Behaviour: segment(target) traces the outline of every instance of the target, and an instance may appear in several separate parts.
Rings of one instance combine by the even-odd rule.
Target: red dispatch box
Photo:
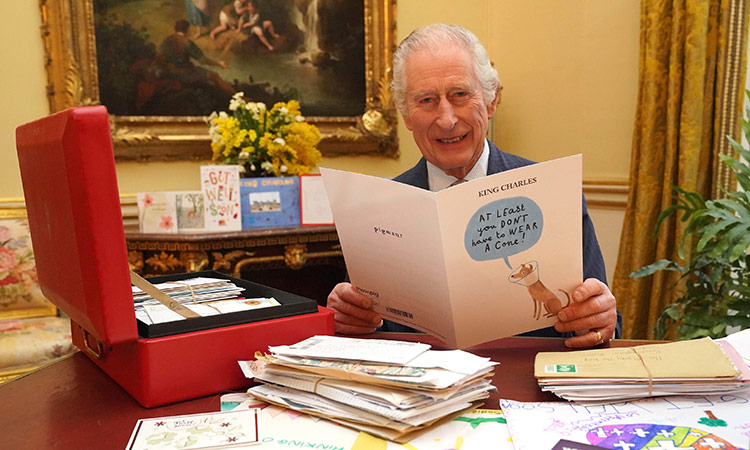
[[[282,306],[266,309],[289,308],[293,316],[250,322],[259,318],[248,317],[242,324],[232,320],[206,329],[200,318],[183,320],[188,331],[166,336],[147,338],[140,336],[136,323],[125,239],[107,111],[103,106],[72,108],[18,127],[16,134],[18,155],[39,281],[44,294],[70,317],[74,343],[143,406],[153,407],[250,385],[242,373],[236,361],[252,358],[256,351],[265,351],[269,345],[292,344],[315,334],[333,334],[333,313],[310,300],[272,289]],[[247,283],[245,295],[264,296],[271,288],[237,280],[238,283]],[[299,314],[306,301],[313,304],[311,313]]]

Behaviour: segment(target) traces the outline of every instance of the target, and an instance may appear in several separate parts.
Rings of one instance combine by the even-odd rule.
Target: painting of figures
[[[270,105],[278,101],[299,100],[305,116],[359,116],[366,107],[364,1],[340,0],[94,0],[94,23],[100,100],[112,114],[123,116],[200,116],[227,109],[229,100],[235,92],[243,92],[247,100],[264,102]]]

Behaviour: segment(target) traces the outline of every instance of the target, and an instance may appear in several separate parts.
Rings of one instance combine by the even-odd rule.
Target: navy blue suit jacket
[[[585,198],[583,198],[582,210],[583,256],[583,271],[584,279],[595,278],[607,284],[605,265],[596,236],[593,224],[587,210]],[[535,162],[518,156],[503,152],[491,142],[489,142],[490,151],[488,165],[488,175],[528,165],[534,164]],[[393,180],[406,184],[425,189],[429,189],[428,180],[427,164],[425,159],[421,158],[415,166],[398,176]],[[524,336],[563,337],[570,337],[572,333],[559,333],[553,327],[549,327],[522,334]],[[409,332],[416,332],[413,328],[386,320],[379,331]],[[618,311],[616,337],[621,337],[622,320]]]

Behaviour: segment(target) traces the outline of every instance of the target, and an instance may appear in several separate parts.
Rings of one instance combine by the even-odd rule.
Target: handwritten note
[[[644,345],[630,348],[620,348],[598,349],[573,352],[540,352],[535,359],[534,371],[536,378],[550,376],[559,378],[592,377],[606,378],[617,377],[647,377],[660,378],[723,377],[733,378],[739,375],[739,371],[735,368],[720,347],[708,338],[696,340]],[[555,370],[561,365],[566,366],[565,370]]]
[[[503,258],[509,269],[514,268],[507,258],[512,255],[517,254],[529,249],[538,242],[541,236],[543,227],[543,214],[539,206],[531,199],[524,197],[516,197],[494,201],[482,207],[472,216],[466,229],[465,238],[466,249],[473,260],[480,261]]]

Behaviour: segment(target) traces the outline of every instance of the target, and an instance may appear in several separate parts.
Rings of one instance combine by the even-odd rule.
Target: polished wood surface
[[[3,410],[0,416],[0,448],[15,449],[124,449],[137,419],[196,413],[213,412],[220,410],[220,394],[152,409],[143,408],[83,354],[79,352],[70,357],[42,369],[0,386],[0,404]],[[540,391],[533,374],[533,360],[538,351],[566,351],[562,339],[514,337],[499,340],[471,348],[471,352],[502,363],[496,368],[492,383],[498,388],[485,403],[485,407],[497,410],[499,397],[521,401],[560,401],[554,395]],[[440,348],[434,339],[427,335],[382,333],[371,337],[417,341],[433,344],[433,348]],[[616,341],[606,346],[630,346],[644,342]]]

